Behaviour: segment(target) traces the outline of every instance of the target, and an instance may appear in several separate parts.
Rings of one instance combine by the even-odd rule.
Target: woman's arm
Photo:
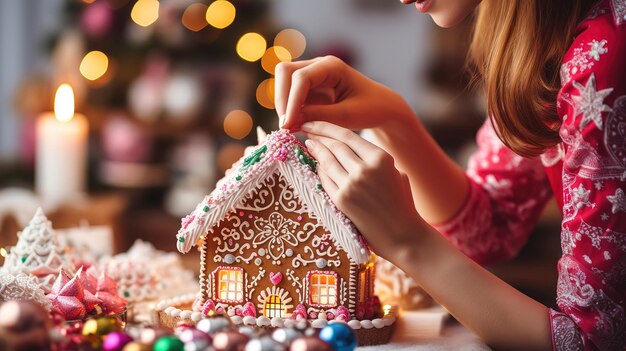
[[[323,186],[335,203],[355,224],[377,253],[389,260],[417,279],[427,292],[462,323],[474,331],[493,347],[506,349],[537,350],[549,349],[551,344],[548,311],[546,307],[525,296],[506,284],[461,253],[420,218],[414,208],[408,180],[394,166],[393,158],[389,154],[346,129],[322,122],[304,124],[303,129],[309,133],[311,138],[306,144],[310,151],[319,161],[318,170]]]
[[[398,168],[408,175],[411,182],[416,207],[428,222],[437,223],[445,221],[452,217],[464,203],[468,190],[468,183],[463,170],[449,158],[426,131],[411,108],[401,96],[387,87],[370,79],[352,68],[336,57],[327,56],[310,60],[279,64],[276,69],[275,90],[275,103],[277,112],[281,117],[282,127],[295,131],[300,129],[301,124],[307,121],[327,121],[354,130],[371,129],[383,148],[395,158]]]

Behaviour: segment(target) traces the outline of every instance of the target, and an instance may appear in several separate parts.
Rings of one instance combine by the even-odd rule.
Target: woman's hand
[[[308,122],[302,125],[302,130],[308,133],[310,139],[306,141],[306,146],[319,163],[318,172],[324,188],[338,208],[350,218],[378,254],[389,259],[397,255],[398,251],[415,245],[420,232],[425,225],[415,210],[407,177],[396,169],[393,158],[382,149],[372,144],[350,130],[325,122]]]
[[[359,129],[372,128],[392,124],[405,118],[416,119],[413,111],[403,98],[392,90],[368,78],[334,56],[326,56],[309,60],[293,62],[283,62],[276,66],[275,89],[275,107],[280,118],[281,127],[294,131],[299,130],[303,122],[310,121],[327,121],[351,129]]]

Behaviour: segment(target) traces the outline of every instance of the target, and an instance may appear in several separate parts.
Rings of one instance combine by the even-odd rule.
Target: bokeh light
[[[227,135],[235,139],[239,140],[245,138],[250,132],[252,128],[253,122],[252,117],[246,112],[242,110],[233,110],[225,117],[224,122],[224,130]]]
[[[218,152],[217,157],[217,161],[219,172],[223,173],[232,167],[233,164],[243,156],[245,150],[245,146],[235,143],[231,143],[224,145]]]
[[[217,0],[211,3],[206,11],[205,18],[208,23],[212,26],[216,28],[221,29],[228,27],[234,21],[236,14],[236,9],[234,5],[228,1],[224,0]]]
[[[205,15],[208,7],[204,4],[200,3],[193,3],[187,7],[183,13],[182,18],[182,24],[188,29],[192,31],[197,32],[205,28],[208,24],[205,18]]]
[[[274,75],[276,65],[280,62],[291,62],[291,56],[290,52],[286,49],[282,47],[278,46],[274,46],[267,49],[261,60],[262,68],[267,72]]]
[[[275,79],[273,78],[268,78],[261,82],[258,86],[256,90],[256,99],[259,104],[264,107],[268,109],[274,109],[275,107],[274,101]]]
[[[159,15],[159,4],[158,0],[138,0],[133,7],[131,11],[131,19],[137,24],[143,27],[147,27],[153,23],[158,19]]]
[[[265,39],[258,33],[251,32],[245,34],[241,37],[237,43],[236,49],[239,56],[247,61],[253,62],[259,60],[264,54],[266,50],[267,44]]]
[[[89,80],[95,80],[101,77],[105,74],[107,70],[109,65],[109,61],[107,55],[100,51],[91,51],[85,55],[80,64],[79,70],[84,77]]]
[[[304,52],[306,48],[306,38],[302,33],[295,29],[285,29],[277,34],[274,40],[274,46],[279,46],[284,48],[288,50],[293,60],[301,56]]]

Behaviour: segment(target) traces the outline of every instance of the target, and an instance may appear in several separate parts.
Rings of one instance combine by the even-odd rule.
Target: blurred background
[[[181,216],[191,211],[229,167],[242,155],[245,147],[256,143],[255,127],[260,126],[270,132],[278,127],[273,102],[273,72],[277,63],[331,54],[339,57],[372,78],[398,91],[413,107],[429,130],[451,156],[463,165],[474,148],[474,136],[485,115],[481,94],[467,88],[470,78],[463,68],[471,30],[471,19],[453,29],[439,30],[430,19],[398,1],[360,0],[232,0],[11,0],[0,2],[0,255],[16,241],[15,233],[25,225],[37,206],[43,205],[55,228],[79,227],[87,241],[92,241],[103,228],[110,233],[110,251],[125,251],[138,237],[151,242],[159,249],[173,250]],[[559,213],[551,204],[527,246],[517,260],[490,269],[524,292],[550,306],[554,305],[557,259],[559,255]],[[57,96],[57,109],[54,105],[57,88],[64,82],[70,85],[75,100]],[[77,116],[68,122],[58,122],[52,117],[62,115],[63,106],[76,108]],[[197,257],[186,256],[190,268],[196,269]]]

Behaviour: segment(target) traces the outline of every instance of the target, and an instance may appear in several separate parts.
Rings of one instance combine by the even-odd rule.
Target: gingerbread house
[[[181,230],[176,234],[178,251],[186,254],[196,245],[201,252],[200,283],[201,290],[194,305],[196,310],[206,307],[226,312],[232,316],[257,317],[271,320],[282,319],[333,320],[371,320],[382,317],[382,310],[374,291],[374,258],[363,238],[348,218],[336,208],[322,186],[316,172],[316,162],[294,135],[283,129],[272,133],[251,153],[236,163],[226,177],[219,181],[215,190],[202,201],[191,214],[183,218]]]

